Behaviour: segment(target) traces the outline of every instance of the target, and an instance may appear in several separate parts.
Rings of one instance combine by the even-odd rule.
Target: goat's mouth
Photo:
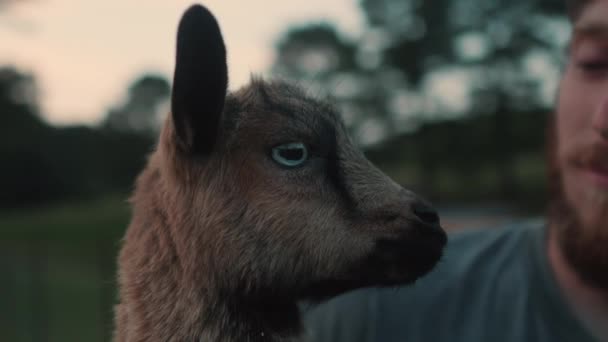
[[[444,248],[447,242],[447,237],[444,231],[438,226],[423,224],[416,224],[399,236],[392,238],[381,238],[376,241],[375,248],[369,259],[368,266],[371,273],[370,278],[376,281],[376,286],[392,286],[410,283],[425,275],[432,270],[442,257]]]
[[[411,283],[431,271],[442,257],[443,250],[447,242],[447,235],[439,225],[416,222],[411,224],[398,234],[388,237],[376,238],[374,248],[366,260],[365,267],[362,271],[367,274],[367,279],[374,283],[366,286],[393,286]]]
[[[421,223],[415,223],[396,236],[379,238],[375,242],[371,251],[353,264],[353,268],[344,273],[344,277],[337,279],[327,279],[318,283],[311,287],[304,297],[315,300],[322,300],[353,290],[365,287],[386,287],[411,284],[432,270],[442,257],[444,248],[447,242],[447,234],[437,225],[433,226]]]

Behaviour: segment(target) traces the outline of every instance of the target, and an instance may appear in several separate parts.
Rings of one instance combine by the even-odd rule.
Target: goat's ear
[[[210,153],[217,140],[219,123],[223,109],[226,96],[228,79],[226,59],[226,51],[220,30],[217,22],[211,13],[205,8],[199,5],[193,5],[183,14],[178,28],[177,41],[176,61],[172,94],[172,116],[179,144],[190,153]]]

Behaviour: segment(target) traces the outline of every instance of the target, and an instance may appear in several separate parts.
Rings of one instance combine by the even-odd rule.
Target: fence
[[[31,239],[11,239],[0,240],[0,265],[3,279],[0,283],[0,340],[12,342],[81,341],[107,341],[111,340],[112,324],[112,307],[115,300],[115,257],[117,250],[117,240],[110,238],[66,241]]]

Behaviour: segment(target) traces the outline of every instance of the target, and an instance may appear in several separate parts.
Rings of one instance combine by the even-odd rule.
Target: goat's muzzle
[[[369,260],[371,269],[375,269],[373,278],[379,281],[381,286],[390,286],[412,282],[432,270],[442,257],[443,250],[447,242],[447,236],[440,224],[439,217],[435,209],[424,201],[416,199],[412,201],[398,214],[392,216],[390,224],[391,229],[388,235],[379,236],[376,240],[374,250]]]

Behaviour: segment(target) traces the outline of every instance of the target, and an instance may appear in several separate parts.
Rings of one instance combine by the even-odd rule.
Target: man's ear
[[[220,30],[217,22],[213,16],[205,7],[198,5],[192,5],[183,15],[180,21],[177,37],[176,61],[171,102],[172,116],[178,140],[178,144],[188,152],[194,153],[207,154],[211,152],[216,142],[218,135],[219,123],[223,109],[227,91],[228,75],[226,60],[226,51]]]

